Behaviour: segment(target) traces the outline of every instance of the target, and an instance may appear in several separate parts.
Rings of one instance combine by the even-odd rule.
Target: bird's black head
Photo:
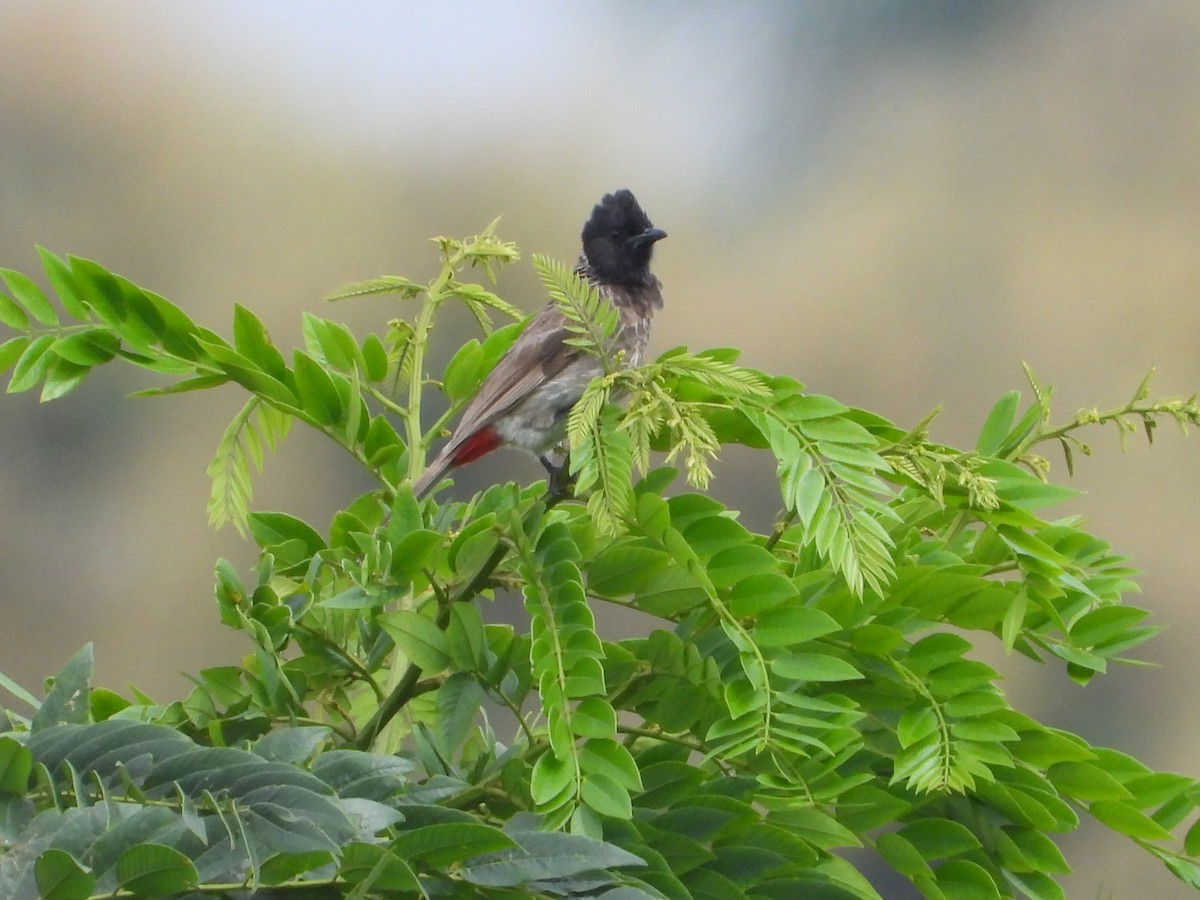
[[[650,284],[649,265],[654,243],[667,236],[663,230],[655,228],[630,191],[620,190],[605,196],[595,207],[582,232],[583,249],[590,271],[599,279],[606,282],[631,286]]]

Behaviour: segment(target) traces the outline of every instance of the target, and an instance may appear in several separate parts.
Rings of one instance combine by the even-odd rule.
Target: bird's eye
[[[621,235],[620,231],[617,229],[613,229],[610,233],[609,237],[615,241],[619,239]]]

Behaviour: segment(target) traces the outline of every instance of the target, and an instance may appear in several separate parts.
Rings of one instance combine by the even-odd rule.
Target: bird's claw
[[[548,472],[547,497],[557,500],[567,499],[571,494],[576,477],[570,472],[569,458],[564,458],[561,464],[557,464],[546,455],[540,455],[539,460]]]

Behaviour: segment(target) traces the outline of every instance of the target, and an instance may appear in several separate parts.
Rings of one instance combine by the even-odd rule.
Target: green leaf
[[[1023,829],[1011,831],[1009,835],[1015,847],[1028,862],[1034,866],[1037,871],[1049,873],[1062,874],[1069,873],[1071,869],[1058,846],[1047,836],[1037,831]]]
[[[620,784],[601,773],[593,773],[585,776],[580,789],[580,799],[589,807],[601,815],[619,819],[630,819],[632,814],[632,805],[628,791]]]
[[[193,378],[185,379],[168,386],[145,389],[133,392],[130,396],[141,397],[160,396],[204,390],[223,385],[231,381],[226,375],[205,375]]]
[[[560,759],[553,752],[542,754],[535,763],[530,778],[530,795],[539,808],[556,807],[566,798],[573,796],[579,772],[572,757]]]
[[[60,849],[50,849],[37,858],[34,868],[35,879],[40,897],[44,900],[84,900],[91,895],[96,883],[96,877],[88,872],[68,853]]]
[[[1060,792],[1070,797],[1084,802],[1108,800],[1125,801],[1132,800],[1134,796],[1111,775],[1096,765],[1085,762],[1063,762],[1050,767],[1045,775]]]
[[[74,318],[81,321],[89,319],[89,314],[80,297],[74,283],[75,279],[66,263],[46,248],[38,246],[37,250],[48,279],[63,307]]]
[[[88,259],[72,256],[68,257],[73,282],[86,305],[92,309],[101,320],[118,331],[123,331],[122,326],[125,322],[126,304],[123,291],[115,276],[104,267]]]
[[[916,848],[927,859],[943,859],[961,855],[980,848],[980,841],[971,831],[959,822],[941,818],[925,818],[906,825],[900,829],[899,834]]]
[[[50,363],[45,373],[45,380],[39,398],[41,402],[47,402],[62,397],[76,388],[86,377],[90,369],[86,366],[76,365],[60,358],[54,358]]]
[[[753,630],[754,639],[761,647],[778,647],[795,646],[801,643],[841,631],[841,626],[825,612],[811,607],[793,607],[789,608],[770,610],[760,616]]]
[[[389,368],[387,351],[378,335],[373,333],[367,335],[362,344],[362,353],[366,369],[365,375],[369,381],[376,382],[384,380],[387,376]]]
[[[52,305],[36,284],[26,276],[19,272],[10,269],[0,268],[0,275],[15,299],[38,321],[44,325],[52,326],[58,324],[58,317]],[[13,324],[5,314],[5,305],[0,302],[0,320],[14,328],[23,329],[29,326],[27,322],[23,325]]]
[[[119,857],[117,863],[117,878],[121,887],[136,894],[148,896],[159,896],[180,893],[198,885],[198,874],[195,866],[189,858],[173,847],[155,843],[143,843],[126,849]]]
[[[395,892],[396,896],[420,892],[420,884],[416,875],[406,862],[388,848],[374,844],[355,842],[348,845],[342,853],[338,874],[350,884],[363,888],[362,892],[355,891],[347,894],[347,899],[363,896],[380,896],[379,892]]]
[[[23,336],[20,336],[9,339],[0,345],[0,373],[4,372],[22,355],[29,343],[29,339]]]
[[[926,706],[912,707],[905,711],[898,722],[896,730],[898,740],[902,748],[906,748],[931,735],[937,730],[939,723],[938,718],[933,709]]]
[[[932,878],[933,873],[928,863],[917,849],[899,834],[892,832],[879,835],[875,842],[875,848],[888,864],[898,872],[911,880],[921,878]]]
[[[0,294],[0,322],[15,330],[27,330],[30,324],[26,313],[8,296]]]
[[[335,301],[376,294],[397,293],[403,298],[411,297],[423,292],[426,287],[401,276],[389,275],[350,284],[338,289],[326,296],[326,301]]]
[[[44,334],[30,341],[22,352],[16,363],[7,388],[8,393],[16,393],[28,390],[41,381],[54,357],[49,352],[56,339],[53,335]]]
[[[334,861],[333,853],[326,851],[314,851],[306,853],[281,853],[264,861],[259,872],[259,880],[263,885],[280,885],[293,880],[297,876],[330,864]]]
[[[54,353],[69,362],[82,366],[92,366],[106,362],[113,358],[120,346],[120,339],[113,331],[105,327],[98,327],[69,335],[57,341],[54,346]]]
[[[611,705],[601,697],[592,696],[583,698],[571,716],[571,726],[573,733],[580,737],[595,738],[612,738],[616,732],[616,715]]]
[[[405,583],[416,577],[431,561],[442,545],[444,538],[441,532],[428,529],[421,529],[406,534],[394,544],[390,572],[391,576],[401,583]]]
[[[939,632],[925,637],[913,644],[909,651],[906,663],[908,667],[920,674],[924,674],[949,663],[958,661],[971,647],[970,642],[958,635],[947,632]]]
[[[643,786],[641,773],[629,750],[622,744],[610,739],[593,739],[585,742],[580,751],[579,759],[582,770],[586,773],[602,774],[628,790],[641,790]]]
[[[670,563],[670,557],[663,551],[648,547],[632,545],[627,542],[615,541],[607,549],[592,560],[588,568],[588,585],[591,592],[601,597],[617,598],[640,592],[650,583],[654,575],[666,568]]]
[[[454,355],[446,365],[442,381],[443,389],[452,404],[458,403],[473,395],[481,383],[485,373],[482,347],[477,339],[472,339],[465,343]]]
[[[194,339],[204,355],[211,358],[214,364],[232,380],[254,393],[271,401],[282,409],[290,412],[300,406],[301,402],[289,386],[264,371],[250,360],[226,345],[214,335],[205,334]]]
[[[771,661],[772,672],[781,678],[817,682],[830,682],[862,679],[863,675],[853,665],[840,658],[824,654],[814,653],[797,653]]]
[[[273,377],[282,381],[286,379],[286,366],[280,353],[273,345],[264,325],[252,312],[239,304],[234,303],[233,332],[235,350],[256,364]]]
[[[1098,801],[1090,804],[1089,811],[1098,821],[1117,832],[1138,840],[1159,841],[1169,841],[1173,839],[1171,833],[1148,816],[1125,803],[1117,801]]]
[[[955,858],[939,867],[936,873],[937,888],[944,892],[945,897],[955,900],[999,900],[1003,897],[991,875],[981,866],[969,860]]]
[[[256,742],[253,748],[255,753],[265,759],[297,765],[302,765],[312,758],[317,750],[330,736],[331,730],[325,726],[293,726],[267,733]]]
[[[409,610],[398,610],[380,617],[380,624],[410,661],[430,675],[446,668],[451,662],[450,647],[445,634],[433,621],[417,612]]]
[[[326,545],[324,540],[318,532],[302,520],[281,512],[255,512],[248,515],[248,524],[255,541],[260,548],[267,548],[292,540],[300,541],[304,545],[306,556],[312,556],[324,549]]]
[[[328,372],[309,356],[297,350],[292,357],[297,390],[303,408],[318,424],[327,426],[337,423],[343,415],[341,397]]]
[[[1014,390],[1008,392],[994,405],[985,422],[976,444],[976,451],[982,455],[989,456],[995,455],[1011,431],[1020,399],[1020,393]]]
[[[18,797],[24,796],[32,769],[32,756],[27,748],[8,737],[0,736],[0,794],[7,794]]]
[[[410,861],[422,861],[426,866],[445,867],[487,853],[519,847],[515,841],[499,829],[480,823],[431,824],[401,833],[389,847],[397,856]]]
[[[377,592],[369,591],[358,585],[354,585],[349,588],[319,602],[320,606],[327,609],[358,610],[382,606],[391,599],[387,592]]]
[[[567,878],[584,872],[627,866],[644,866],[644,860],[618,847],[578,835],[555,832],[522,832],[511,836],[519,842],[520,848],[486,855],[463,867],[460,874],[467,883],[487,887],[517,887],[531,882]]]
[[[730,613],[736,617],[743,618],[762,615],[768,611],[786,604],[790,605],[798,603],[799,595],[795,586],[778,571],[769,571],[750,576],[736,583],[729,592],[728,603]]]
[[[1071,626],[1070,635],[1073,642],[1082,647],[1092,647],[1108,643],[1124,635],[1132,629],[1134,625],[1149,615],[1148,611],[1129,606],[1109,606],[1097,608],[1083,615]]]
[[[93,666],[93,647],[89,642],[80,649],[54,678],[47,695],[32,719],[31,730],[35,732],[62,723],[83,723],[88,721],[89,711],[89,689]]]
[[[1200,855],[1200,820],[1196,820],[1186,833],[1184,841],[1184,851],[1190,856],[1195,856]]]

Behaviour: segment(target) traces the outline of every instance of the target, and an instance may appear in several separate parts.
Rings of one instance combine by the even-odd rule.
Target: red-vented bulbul
[[[552,475],[552,485],[561,472],[547,454],[564,439],[567,415],[592,379],[603,372],[601,361],[588,351],[564,342],[571,336],[564,313],[552,302],[538,312],[488,376],[464,412],[451,437],[412,487],[419,498],[435,485],[449,469],[469,463],[500,446],[520,447],[537,455]],[[594,208],[582,231],[582,253],[576,269],[619,313],[619,324],[613,350],[623,352],[624,365],[636,366],[642,361],[654,312],[663,306],[660,283],[649,268],[654,243],[667,236],[663,230],[655,228],[630,191],[622,190],[606,195]]]

